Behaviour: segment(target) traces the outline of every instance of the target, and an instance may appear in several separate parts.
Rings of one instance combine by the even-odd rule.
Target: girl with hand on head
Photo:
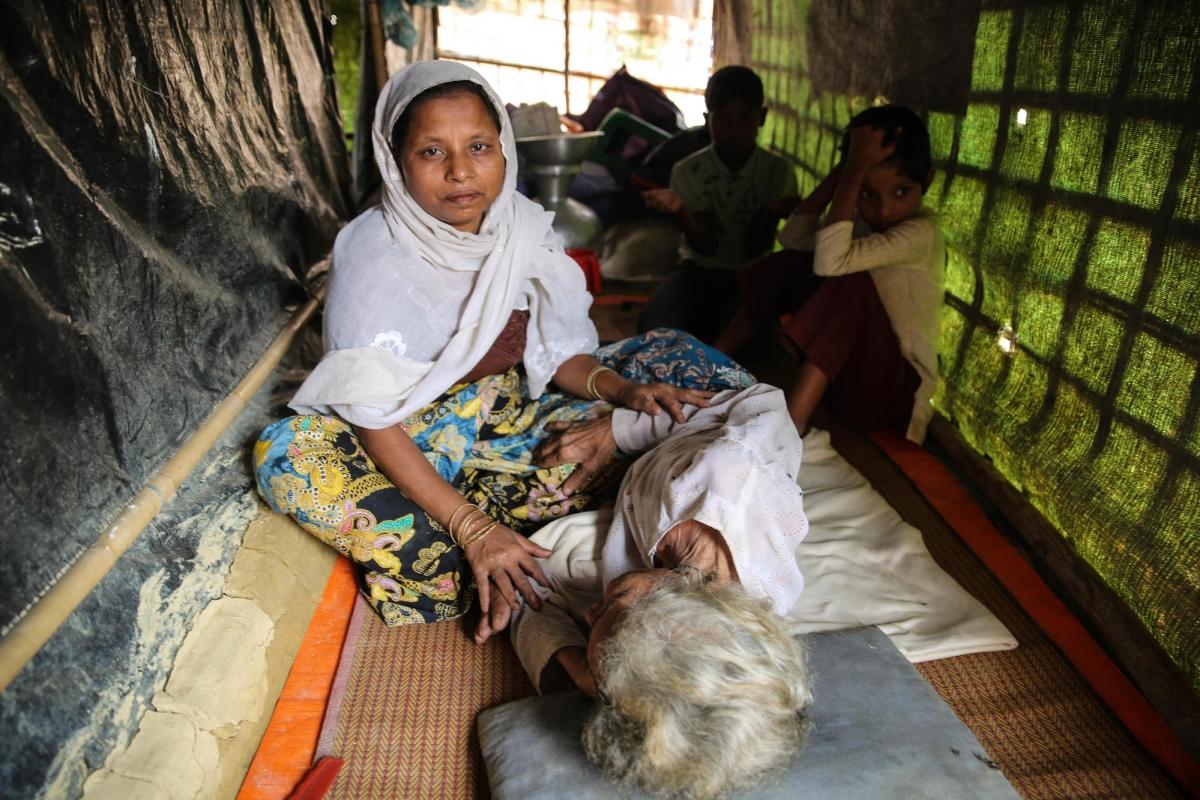
[[[553,434],[569,435],[564,424],[598,418],[615,405],[681,419],[684,404],[704,406],[712,391],[736,386],[740,374],[725,357],[676,332],[658,331],[599,350],[582,273],[558,245],[550,228],[551,214],[515,192],[517,162],[512,128],[499,97],[475,71],[449,61],[414,63],[388,80],[377,104],[372,138],[383,186],[381,202],[348,224],[335,243],[324,318],[325,355],[289,404],[299,413],[267,427],[254,450],[259,491],[268,502],[359,564],[360,589],[389,625],[456,617],[469,609],[474,582],[483,612],[500,602],[516,608],[519,595],[538,606],[530,580],[546,581],[536,558],[550,555],[525,537],[550,519],[594,505],[617,478],[617,456],[538,463],[539,446],[561,456],[579,449],[554,447]]]
[[[938,379],[937,346],[944,289],[946,252],[943,234],[933,214],[922,206],[922,196],[933,180],[930,140],[925,124],[915,112],[898,104],[870,107],[852,118],[841,142],[842,160],[794,210],[778,237],[786,249],[761,260],[740,275],[741,307],[714,346],[733,355],[779,319],[781,343],[798,364],[788,395],[790,413],[798,429],[804,433],[819,402],[826,397],[834,414],[845,424],[864,429],[902,427],[908,439],[921,444],[933,412],[931,401]]]

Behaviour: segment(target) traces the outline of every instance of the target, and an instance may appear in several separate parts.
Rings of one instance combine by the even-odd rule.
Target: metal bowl
[[[602,131],[582,132],[584,133],[555,134],[521,137],[516,140],[518,151],[530,164],[547,165],[574,165],[584,160],[604,135]]]

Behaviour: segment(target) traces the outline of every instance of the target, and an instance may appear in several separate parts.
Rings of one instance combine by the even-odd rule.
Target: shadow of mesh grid
[[[1200,123],[1200,22],[1187,5],[1118,2],[985,2],[978,5],[978,24],[963,41],[952,41],[933,23],[918,28],[898,9],[890,29],[853,2],[832,22],[821,0],[798,2],[755,2],[750,62],[766,83],[770,114],[760,141],[794,160],[803,190],[811,188],[836,162],[840,132],[851,116],[881,96],[924,112],[930,130],[937,174],[924,204],[937,213],[948,244],[947,293],[939,348],[942,378],[935,405],[1032,502],[1129,606],[1196,687],[1200,683],[1200,455],[1200,152],[1197,142]],[[969,48],[969,58],[944,61],[944,69],[967,63],[965,96],[937,102],[884,68],[874,89],[861,70],[851,72],[839,92],[828,52],[918,49],[924,40],[944,48]],[[950,74],[936,91],[953,93],[957,78]],[[903,4],[871,3],[875,15]],[[1016,343],[1009,353],[999,346],[1001,337]],[[899,63],[891,51],[882,63]]]

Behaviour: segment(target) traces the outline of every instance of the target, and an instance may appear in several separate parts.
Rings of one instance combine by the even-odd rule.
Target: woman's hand
[[[678,387],[670,384],[660,383],[643,384],[625,381],[617,392],[613,402],[618,405],[655,416],[665,409],[678,424],[686,421],[681,406],[688,404],[704,408],[709,406],[708,399],[714,396],[716,392],[703,391]]]
[[[850,134],[850,142],[847,159],[850,164],[862,168],[870,168],[886,160],[895,152],[897,139],[902,129],[898,128],[891,132],[876,127],[864,125],[851,129]]]
[[[717,585],[724,585],[738,580],[737,571],[726,541],[719,531],[695,520],[685,520],[672,528],[663,536],[656,547],[655,561],[670,570],[680,566],[688,566],[697,569],[705,579]]]
[[[553,552],[534,543],[503,525],[497,524],[495,528],[483,538],[468,545],[464,552],[475,577],[480,601],[481,611],[486,618],[494,605],[503,604],[514,610],[519,606],[518,592],[535,611],[541,609],[541,599],[529,582],[530,576],[544,587],[549,584],[537,558],[548,558]]]
[[[514,613],[514,609],[506,603],[497,602],[491,604],[491,608],[487,611],[482,611],[474,639],[476,644],[482,645],[493,635],[503,632],[507,627]]]
[[[599,399],[640,412],[656,415],[666,408],[674,420],[680,424],[685,420],[681,406],[685,403],[707,408],[709,399],[716,393],[683,388],[663,383],[640,384],[628,380],[612,369],[607,369],[592,356],[580,354],[567,359],[556,371],[553,380],[556,386],[578,397],[595,399],[598,395]],[[572,459],[563,459],[561,463],[572,463]]]
[[[544,468],[573,463],[578,465],[562,486],[563,494],[569,495],[586,484],[613,456],[617,449],[612,430],[612,419],[610,415],[581,422],[558,422],[547,424],[546,429],[557,434],[540,445],[533,454],[535,462]]]

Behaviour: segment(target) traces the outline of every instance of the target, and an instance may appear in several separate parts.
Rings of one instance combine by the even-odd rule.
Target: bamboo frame
[[[218,438],[241,413],[278,364],[291,345],[296,335],[320,305],[323,291],[319,291],[295,313],[243,379],[213,411],[202,425],[132,499],[114,520],[75,562],[24,615],[0,641],[0,693],[7,688],[25,666],[112,568],[161,510],[168,504],[182,484],[208,453]]]

